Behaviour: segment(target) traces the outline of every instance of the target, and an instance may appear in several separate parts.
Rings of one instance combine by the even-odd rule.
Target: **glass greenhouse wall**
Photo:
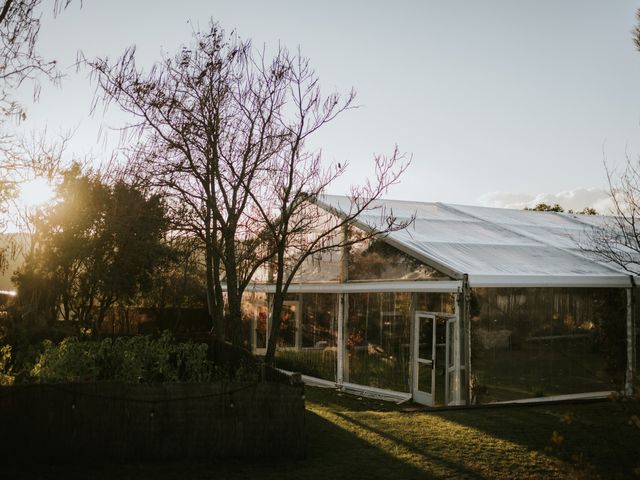
[[[266,349],[267,345],[267,326],[269,310],[267,302],[267,297],[265,293],[253,293],[245,293],[243,297],[242,308],[243,316],[242,321],[244,340],[246,342],[248,349],[260,351],[262,349]]]
[[[402,392],[410,392],[410,352],[412,295],[408,293],[364,293],[349,295],[346,331],[345,381],[352,383]]]
[[[277,366],[360,391],[391,392],[393,398],[410,399],[428,405],[485,403],[622,391],[630,395],[638,382],[640,309],[636,304],[640,296],[639,279],[593,259],[577,246],[577,239],[584,240],[607,219],[576,215],[403,201],[379,200],[350,227],[333,232],[340,238],[345,234],[357,243],[310,256],[296,275],[285,305],[276,353]],[[257,354],[264,354],[267,345],[272,272],[267,265],[256,279],[255,292],[246,297],[244,329],[247,343]],[[326,195],[321,201],[330,212],[322,225],[336,225],[338,212],[350,212],[351,199]],[[370,232],[383,230],[389,217],[410,221],[408,227],[371,239]]]
[[[481,403],[590,392],[622,390],[626,365],[626,293],[624,289],[550,288],[478,288],[472,290],[470,310],[471,318],[471,403]]]
[[[438,367],[428,371],[428,382],[434,375],[436,384],[436,401],[441,404],[445,402],[445,392],[446,321],[455,317],[456,294],[450,293],[415,292],[375,292],[369,293],[352,293],[344,296],[344,345],[338,344],[338,306],[340,295],[329,293],[304,293],[287,295],[276,356],[276,366],[285,370],[301,372],[306,375],[328,381],[345,383],[410,394],[412,389],[414,319],[418,312],[434,314],[437,340],[434,345],[434,356],[437,360]],[[266,346],[268,317],[269,294],[254,294],[246,295],[245,319],[252,318],[253,350],[258,354],[263,353]],[[341,375],[338,375],[338,352],[343,356]],[[426,338],[431,342],[432,330],[421,333]]]
[[[458,292],[407,292],[309,293],[289,294],[286,300],[276,356],[276,366],[341,385],[355,385],[405,394],[416,399],[416,391],[428,392],[428,404],[446,405],[458,398],[461,403],[476,404],[619,390],[624,388],[628,346],[626,337],[627,291],[619,288],[472,288],[468,297],[468,338],[461,326]],[[264,353],[268,336],[270,293],[254,293],[246,296],[245,323],[250,324],[252,349],[259,354]],[[339,318],[341,297],[343,302],[343,320]],[[342,344],[338,338],[341,324],[343,329]],[[470,366],[466,360],[470,352]]]
[[[442,273],[379,239],[370,239],[349,247],[348,253],[348,268],[347,281],[412,280],[448,280],[447,276]],[[352,229],[351,235],[363,235],[356,229]]]
[[[392,398],[413,400],[428,405],[469,404],[606,393],[617,390],[631,395],[640,363],[636,350],[639,339],[640,308],[634,305],[640,297],[639,278],[597,261],[578,247],[577,239],[585,240],[607,219],[550,212],[537,212],[379,199],[348,228],[335,233],[359,242],[309,257],[294,279],[285,304],[276,357],[277,366],[321,379],[340,387],[375,394],[388,391]],[[266,265],[254,284],[255,292],[246,298],[246,339],[256,354],[263,354],[267,346],[272,273]],[[351,198],[325,195],[317,200],[329,213],[325,219],[336,223],[339,212],[351,212]],[[389,217],[407,221],[410,226],[370,239],[370,231],[384,231]]]
[[[324,380],[336,382],[337,342],[337,316],[338,300],[336,294],[326,293],[307,293],[296,295],[289,295],[285,303],[276,355],[276,366],[285,370],[295,371]]]
[[[412,383],[411,373],[412,337],[413,320],[416,311],[454,314],[454,295],[435,293],[372,293],[350,294],[348,298],[348,313],[346,323],[346,347],[344,381],[367,386],[402,392],[410,392]],[[443,360],[439,363],[444,364],[444,332],[441,322],[438,329],[439,338],[436,344],[437,355]],[[436,375],[444,376],[444,372],[440,371]]]

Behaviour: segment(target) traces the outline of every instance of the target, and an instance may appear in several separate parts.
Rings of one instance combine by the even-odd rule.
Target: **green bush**
[[[11,353],[12,347],[9,345],[5,345],[0,348],[0,385],[12,385],[16,377],[12,375],[11,358]]]
[[[106,381],[119,381],[133,383],[166,382],[205,382],[215,380],[218,376],[219,371],[207,358],[207,345],[190,342],[175,343],[169,333],[165,332],[158,339],[150,336],[119,337],[114,340],[108,338],[101,341],[87,341],[72,337],[65,339],[57,345],[48,340],[44,342],[44,349],[31,371],[32,378],[41,383]]]

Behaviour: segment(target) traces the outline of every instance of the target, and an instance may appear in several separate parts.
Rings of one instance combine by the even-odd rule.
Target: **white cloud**
[[[523,209],[526,206],[533,200],[534,196],[529,194],[512,192],[495,191],[483,194],[478,199],[481,205],[490,207],[503,208]]]
[[[522,209],[526,207],[533,207],[540,203],[555,204],[559,204],[566,210],[571,209],[575,211],[579,211],[586,207],[591,207],[596,209],[599,213],[604,214],[610,213],[612,205],[609,194],[606,190],[598,188],[579,188],[571,190],[563,191],[555,194],[549,193],[542,193],[535,195],[529,193],[496,191],[485,193],[477,199],[482,205],[492,207],[503,208]]]

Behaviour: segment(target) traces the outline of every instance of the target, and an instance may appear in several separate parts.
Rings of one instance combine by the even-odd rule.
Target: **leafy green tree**
[[[534,207],[530,208],[525,206],[524,210],[531,211],[557,212],[560,213],[565,212],[564,208],[558,204],[554,204],[552,205],[544,203],[539,203]],[[599,215],[596,209],[586,206],[582,210],[577,212],[571,209],[568,210],[567,213],[574,214],[574,213],[586,215]]]
[[[540,203],[535,206],[535,207],[531,208],[527,207],[526,206],[524,210],[534,211],[555,212],[564,212],[564,208],[558,204],[551,205],[544,203]]]
[[[584,209],[579,212],[577,212],[577,213],[585,215],[598,215],[598,214],[597,210],[591,207],[585,207]]]
[[[25,313],[51,322],[57,319],[77,321],[79,325],[97,332],[108,310],[116,305],[129,305],[139,301],[138,297],[151,287],[153,274],[168,257],[168,249],[163,241],[168,225],[164,204],[158,195],[147,195],[142,191],[119,180],[112,185],[105,183],[96,175],[83,174],[77,166],[65,173],[58,191],[58,202],[36,217],[32,249],[21,269],[16,272],[13,279],[18,288],[18,300]]]
[[[9,345],[5,345],[0,348],[0,385],[11,385],[15,382],[15,377],[13,374],[11,364],[11,353],[12,347]]]

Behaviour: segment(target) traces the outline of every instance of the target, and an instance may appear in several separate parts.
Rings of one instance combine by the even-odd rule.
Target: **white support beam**
[[[336,352],[337,356],[336,375],[336,381],[338,385],[343,384],[344,360],[344,334],[345,298],[345,294],[338,294],[338,308],[337,341],[337,345]]]
[[[371,293],[394,292],[422,292],[451,293],[457,292],[462,283],[459,281],[381,281],[377,282],[326,283],[313,283],[291,284],[287,292],[293,294],[300,293]],[[273,293],[275,289],[274,285],[253,283],[246,288],[246,293],[255,292]]]
[[[629,276],[623,275],[582,275],[560,276],[536,275],[497,275],[469,274],[469,285],[473,288],[516,288],[520,287],[541,288],[549,288],[553,287],[564,288],[627,288],[631,286],[631,282]]]

